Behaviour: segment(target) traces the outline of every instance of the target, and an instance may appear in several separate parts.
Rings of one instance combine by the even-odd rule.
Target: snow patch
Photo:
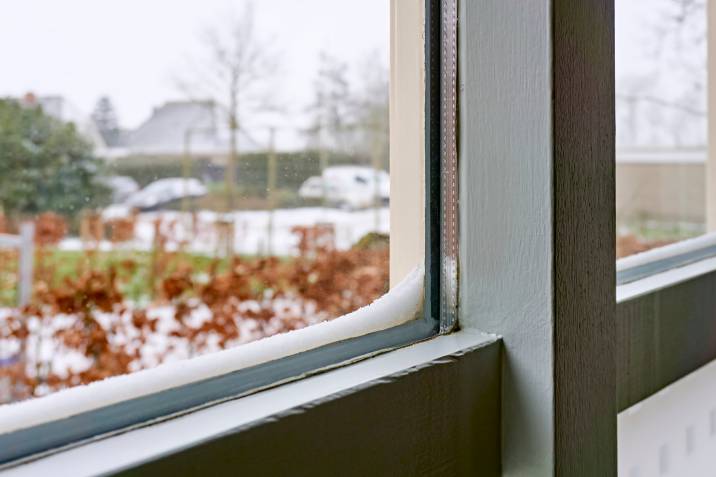
[[[415,318],[422,304],[424,272],[422,266],[413,270],[404,280],[388,293],[369,305],[342,317],[283,334],[273,336],[230,349],[190,359],[163,364],[151,369],[67,389],[42,397],[0,407],[0,435],[83,413],[130,399],[141,397],[289,356],[325,345],[397,326]]]
[[[188,213],[169,211],[149,212],[137,214],[134,239],[128,242],[119,244],[103,241],[98,245],[100,250],[128,250],[149,251],[153,247],[156,221],[161,221],[160,229],[162,234],[169,239],[165,247],[170,251],[182,248],[191,253],[211,255],[220,255],[225,249],[216,226],[217,221],[231,221],[234,225],[234,251],[243,255],[264,255],[270,250],[274,255],[293,256],[298,254],[298,238],[293,230],[296,226],[315,226],[319,224],[332,224],[335,232],[335,245],[337,250],[348,250],[366,234],[371,232],[390,233],[390,212],[388,208],[348,211],[330,208],[307,207],[294,209],[277,209],[272,214],[267,211],[244,211],[222,214],[210,211],[198,211],[195,219]],[[103,212],[103,218],[107,220],[128,217],[131,213],[130,208],[123,206],[112,206]],[[66,238],[58,244],[58,249],[70,251],[82,250],[84,246],[79,238]],[[269,245],[269,229],[273,230]]]

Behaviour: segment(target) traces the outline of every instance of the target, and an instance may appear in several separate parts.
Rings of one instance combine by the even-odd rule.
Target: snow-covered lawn
[[[368,304],[382,293],[387,279],[387,250],[352,250],[337,254],[325,254],[330,263],[309,260],[318,268],[311,273],[297,278],[306,288],[303,292],[265,290],[240,297],[232,294],[230,275],[216,277],[216,300],[195,296],[176,300],[171,298],[145,303],[98,292],[92,281],[78,282],[75,292],[60,287],[60,293],[48,294],[47,300],[25,310],[0,308],[0,370],[8,371],[16,362],[28,377],[42,376],[34,385],[34,395],[42,395],[52,390],[103,377],[88,374],[97,371],[119,374],[152,368],[158,365],[231,348],[269,336],[315,324]],[[146,251],[154,247],[157,222],[165,250],[182,249],[195,254],[223,254],[222,234],[228,221],[234,224],[234,253],[267,255],[269,229],[273,230],[270,253],[281,256],[298,255],[299,236],[293,228],[330,224],[334,231],[334,245],[339,250],[347,250],[368,233],[376,230],[386,234],[389,230],[389,208],[349,211],[327,208],[277,209],[272,215],[266,211],[245,211],[226,214],[204,211],[193,214],[170,211],[148,212],[134,216],[134,239],[116,245],[104,240],[99,249],[109,250]],[[270,261],[277,269],[246,269],[245,274],[264,272],[264,280],[276,280],[272,273],[292,273],[281,268],[285,261]],[[76,238],[67,238],[58,245],[60,250],[78,250],[93,245]],[[8,380],[0,373],[0,405],[11,397]],[[98,300],[89,306],[78,304],[75,293],[84,293]],[[105,211],[105,221],[129,217],[116,208]],[[329,283],[317,279],[322,267],[330,277]],[[334,270],[335,263],[342,263],[342,275]],[[104,274],[98,274],[93,280],[103,280]]]
[[[316,207],[312,208],[280,209],[273,211],[273,236],[269,247],[269,225],[270,213],[266,211],[242,211],[226,214],[209,211],[201,211],[196,213],[196,224],[192,225],[192,214],[171,211],[146,212],[138,215],[135,230],[135,237],[133,241],[118,245],[107,242],[100,244],[101,249],[108,250],[114,247],[125,249],[150,250],[154,239],[155,221],[160,218],[162,234],[169,238],[167,249],[177,249],[183,242],[188,252],[216,255],[223,250],[216,225],[218,221],[232,221],[234,225],[234,252],[248,255],[265,254],[270,250],[273,254],[285,256],[297,254],[298,237],[292,231],[293,227],[329,224],[334,226],[336,247],[339,251],[348,249],[367,233],[375,231],[389,233],[390,217],[388,208],[348,211],[337,209]],[[58,245],[61,250],[80,250],[83,246],[79,238],[66,238]],[[106,210],[102,216],[107,220],[126,217],[129,212],[125,209],[114,207]]]
[[[237,327],[238,336],[222,343],[222,336],[214,332],[202,333],[200,339],[188,339],[182,329],[200,330],[203,324],[213,319],[212,311],[204,304],[197,300],[192,300],[192,310],[186,318],[178,321],[175,307],[170,305],[152,305],[141,310],[146,313],[147,323],[137,323],[132,319],[134,309],[133,305],[118,306],[116,311],[111,313],[93,312],[94,319],[107,331],[114,330],[108,334],[110,345],[135,357],[129,366],[130,373],[162,364],[228,349],[285,331],[285,321],[294,322],[296,329],[315,324],[329,318],[326,313],[317,311],[314,303],[307,303],[300,299],[280,298],[260,303],[251,299],[236,304],[236,315],[232,317]],[[81,321],[76,315],[56,314],[52,316],[25,316],[30,336],[24,343],[24,364],[30,369],[42,368],[44,374],[54,374],[64,379],[69,375],[85,371],[93,366],[93,360],[75,348],[66,345],[61,336],[62,331],[75,329]],[[0,340],[0,367],[16,363],[21,351],[21,341],[14,339]],[[244,315],[268,306],[275,315],[266,322]],[[10,308],[0,308],[0,325],[17,311]],[[0,378],[0,405],[8,401],[7,390]],[[50,390],[41,384],[37,390],[37,395],[43,395]]]

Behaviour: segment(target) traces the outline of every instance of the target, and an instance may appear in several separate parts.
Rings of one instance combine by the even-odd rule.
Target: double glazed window
[[[710,475],[713,468],[713,441],[716,430],[716,415],[713,404],[713,348],[707,338],[713,325],[712,292],[715,248],[714,222],[715,198],[713,133],[715,125],[711,100],[716,82],[713,66],[715,8],[706,1],[617,1],[616,6],[616,197],[618,284],[617,326],[620,330],[619,383],[619,475]]]
[[[618,1],[616,5],[616,120],[617,135],[616,180],[617,256],[621,258],[701,235],[711,230],[709,215],[711,199],[707,194],[709,180],[706,172],[708,160],[707,141],[707,54],[706,1],[643,0]]]
[[[616,0],[616,45],[611,1],[459,2],[452,0],[263,0],[112,2],[30,0],[5,7],[0,47],[4,63],[0,97],[0,468],[130,429],[167,421],[143,431],[164,431],[178,421],[185,429],[214,411],[220,420],[229,403],[169,421],[174,417],[455,330],[459,257],[461,332],[296,384],[315,392],[301,417],[311,425],[345,396],[321,408],[330,392],[312,384],[342,375],[355,400],[386,408],[403,401],[420,416],[422,433],[405,433],[405,414],[389,409],[384,420],[357,414],[339,424],[364,420],[377,435],[391,424],[411,441],[394,460],[402,462],[428,447],[440,470],[448,460],[488,458],[495,472],[550,474],[563,472],[638,475],[694,474],[710,470],[716,431],[712,373],[716,268],[714,153],[705,147],[716,121],[707,121],[716,75],[707,75],[709,23],[716,24],[716,8],[698,0]],[[353,379],[363,364],[379,367],[399,355],[415,359],[390,364],[413,390],[420,371],[430,375],[426,392],[401,400],[364,400]],[[462,349],[436,362],[422,361],[424,345],[443,358],[445,342]],[[294,389],[289,386],[237,401],[234,409]],[[447,400],[442,379],[471,396]],[[396,387],[382,373],[369,389]],[[615,305],[613,233],[618,254]],[[443,413],[459,400],[465,415]],[[456,45],[458,4],[460,8],[460,52]],[[458,454],[433,453],[435,443]]]
[[[215,403],[374,352],[408,344],[454,327],[457,279],[456,149],[455,145],[456,19],[452,2],[371,0],[367,2],[287,1],[125,2],[97,6],[90,2],[35,0],[9,7],[10,26],[0,34],[0,49],[9,62],[0,87],[0,466],[40,453]],[[38,9],[49,13],[38,18],[30,13]]]

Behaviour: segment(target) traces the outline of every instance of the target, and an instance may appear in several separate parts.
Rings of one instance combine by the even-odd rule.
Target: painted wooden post
[[[504,338],[502,429],[502,471],[507,476],[609,476],[617,473],[615,288],[614,153],[614,0],[460,1],[460,247],[460,293],[459,316],[462,328],[475,328],[500,335]]]
[[[26,305],[30,302],[32,294],[34,266],[34,246],[35,224],[32,222],[23,222],[20,227],[19,262],[18,300],[20,306]]]
[[[706,171],[706,224],[708,233],[716,231],[716,1],[710,0],[707,2],[707,63],[708,67],[707,76],[707,91],[708,95],[707,106],[708,125],[707,129],[708,155]]]
[[[416,266],[424,262],[425,254],[425,218],[424,214],[425,194],[425,36],[425,0],[391,0],[391,36],[390,125],[389,129],[390,139],[390,282],[392,287],[398,283]]]

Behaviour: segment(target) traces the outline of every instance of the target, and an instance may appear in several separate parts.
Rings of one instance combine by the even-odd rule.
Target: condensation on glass
[[[707,21],[706,0],[616,0],[616,189],[617,253],[619,258],[700,235],[710,230],[707,219],[708,202],[707,195],[708,132],[707,127]]]
[[[0,96],[0,404],[231,347],[341,316],[374,301],[389,289],[390,178],[389,102],[390,6],[388,1],[207,0],[202,2],[106,2],[33,0],[8,4],[3,14],[7,24],[0,32],[0,53],[4,60]]]

